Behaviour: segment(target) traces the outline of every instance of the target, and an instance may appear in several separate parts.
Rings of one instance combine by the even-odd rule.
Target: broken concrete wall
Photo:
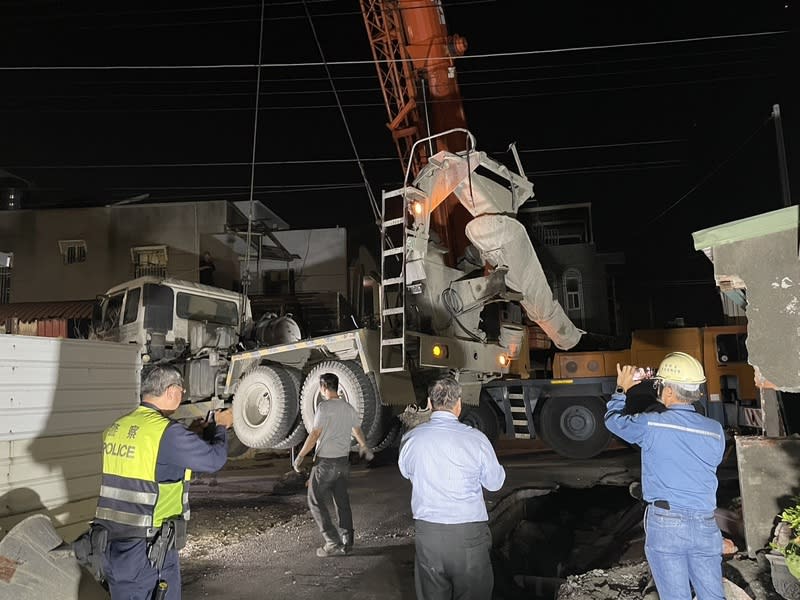
[[[750,364],[757,368],[764,379],[783,391],[800,392],[800,260],[798,256],[798,206],[787,208],[697,232],[694,236],[696,248],[704,250],[714,264],[715,279],[721,290],[746,288],[748,330],[747,346]]]

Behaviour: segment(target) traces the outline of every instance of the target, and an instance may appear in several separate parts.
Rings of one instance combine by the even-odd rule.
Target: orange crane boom
[[[467,149],[467,136],[457,133],[437,138],[434,147],[419,146],[413,156],[411,150],[415,142],[430,135],[455,128],[467,128],[460,90],[457,81],[454,57],[463,55],[467,48],[467,41],[459,35],[449,35],[440,0],[359,0],[389,119],[387,124],[396,145],[404,174],[409,164],[412,176],[416,176],[432,154],[444,150],[455,153]],[[449,249],[448,262],[453,264],[462,256],[468,242],[463,230],[471,217],[455,197],[450,197],[433,212],[431,227],[439,236],[443,245]]]

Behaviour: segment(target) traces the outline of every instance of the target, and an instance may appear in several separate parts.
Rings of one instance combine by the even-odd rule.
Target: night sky
[[[800,125],[797,78],[799,50],[796,0],[737,2],[532,2],[528,0],[444,0],[449,31],[464,36],[469,44],[467,57],[456,62],[468,123],[481,148],[498,158],[514,140],[541,205],[592,201],[597,245],[602,250],[627,252],[630,267],[680,281],[710,276],[710,264],[692,250],[691,231],[782,207],[772,105],[780,103],[792,184],[798,188]],[[32,183],[24,208],[105,204],[149,192],[149,200],[248,199],[256,76],[255,64],[258,53],[260,3],[211,1],[118,3],[13,0],[0,3],[0,168]],[[386,115],[360,10],[355,0],[285,0],[266,3],[255,181],[257,197],[297,228],[342,225],[357,231],[374,230],[366,193],[324,67],[314,39],[313,24],[327,62],[354,62],[329,66],[370,185],[377,194],[402,182],[399,161],[385,125]],[[12,67],[174,67],[191,65],[207,68],[68,70],[8,70]],[[644,42],[767,33],[762,35],[648,45]]]

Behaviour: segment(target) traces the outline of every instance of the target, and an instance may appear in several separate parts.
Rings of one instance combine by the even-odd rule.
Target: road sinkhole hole
[[[644,559],[643,503],[631,497],[627,487],[597,486],[585,489],[560,488],[556,489],[529,488],[516,491],[493,507],[490,521],[493,537],[492,557],[495,579],[493,599],[553,600],[568,576],[627,565],[641,565]],[[623,584],[643,590],[649,577],[647,568],[632,567]]]

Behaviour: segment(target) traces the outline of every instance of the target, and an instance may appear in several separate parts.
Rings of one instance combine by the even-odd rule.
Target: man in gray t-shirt
[[[311,472],[308,487],[308,505],[325,541],[325,545],[317,549],[317,556],[322,557],[348,554],[353,546],[353,526],[348,489],[351,436],[355,437],[359,445],[359,454],[367,460],[372,460],[373,454],[367,446],[360,424],[361,419],[357,411],[338,395],[338,378],[333,372],[320,375],[320,393],[323,399],[317,407],[312,428],[294,463],[294,468],[298,473],[306,455],[316,446],[315,464]],[[338,518],[338,529],[334,524],[329,507],[332,501],[335,506]]]

